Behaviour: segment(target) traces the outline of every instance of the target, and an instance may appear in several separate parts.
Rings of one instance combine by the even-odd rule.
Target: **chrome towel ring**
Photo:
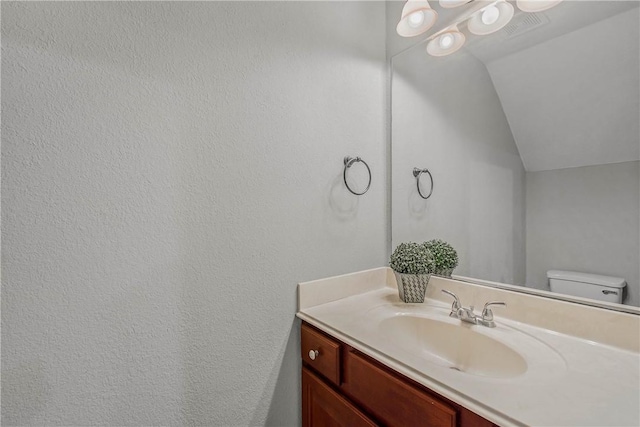
[[[420,196],[421,197],[426,200],[427,199],[432,195],[434,185],[433,178],[429,170],[425,168],[426,169],[419,169],[414,167],[413,172],[414,177],[416,178],[417,184],[417,189]],[[429,194],[425,196],[422,192],[420,186],[420,176],[424,173],[425,173],[429,176],[430,180],[430,189]]]
[[[367,163],[359,157],[353,158],[348,156],[343,158],[344,164],[343,179],[345,184],[347,188],[352,194],[357,195],[362,195],[366,193],[369,189],[371,184],[372,174],[371,176],[371,171]],[[351,168],[352,165],[357,162],[361,162],[366,166],[369,176],[369,180],[368,184],[365,189],[361,193],[357,192],[350,188],[349,184],[347,182],[347,169]]]

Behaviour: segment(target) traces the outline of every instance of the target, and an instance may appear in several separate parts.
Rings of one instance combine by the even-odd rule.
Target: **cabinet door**
[[[387,426],[396,427],[418,426],[439,427],[454,427],[458,426],[456,409],[431,394],[411,385],[396,375],[378,366],[356,353],[350,351],[345,353],[344,366],[344,381],[342,387],[346,395],[362,406],[368,408],[375,417]]]
[[[302,371],[303,427],[347,427],[376,426],[376,424],[369,419],[347,400],[336,392],[307,369],[303,367]]]

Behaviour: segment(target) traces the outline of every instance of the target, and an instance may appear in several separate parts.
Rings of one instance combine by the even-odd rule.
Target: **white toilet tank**
[[[554,292],[615,303],[622,303],[623,293],[626,282],[623,278],[569,271],[553,270],[548,270],[547,275],[549,282],[551,291]]]

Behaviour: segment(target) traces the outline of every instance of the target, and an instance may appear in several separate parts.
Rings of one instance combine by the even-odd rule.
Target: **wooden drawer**
[[[302,324],[301,329],[301,352],[303,362],[325,377],[336,385],[340,385],[340,343],[330,337],[306,324]],[[310,352],[318,352],[312,360]]]
[[[373,416],[377,418],[382,424],[389,426],[418,426],[441,427],[457,427],[457,412],[455,407],[416,387],[372,362],[364,356],[352,351],[347,351],[344,356],[344,371],[342,389],[347,395],[364,407],[368,408]]]

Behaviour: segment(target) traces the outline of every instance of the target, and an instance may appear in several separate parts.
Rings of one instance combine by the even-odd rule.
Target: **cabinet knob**
[[[314,361],[319,354],[318,350],[310,350],[308,354],[310,359]]]

